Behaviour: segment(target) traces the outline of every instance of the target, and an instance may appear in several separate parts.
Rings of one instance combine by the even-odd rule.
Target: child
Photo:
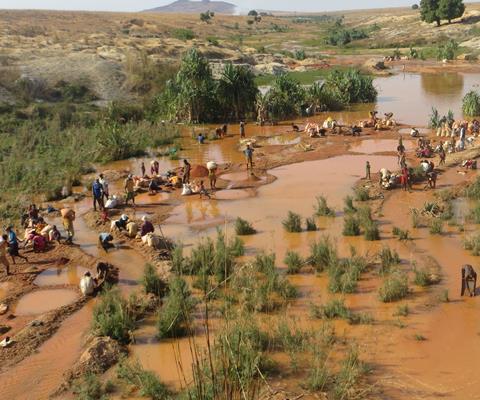
[[[203,196],[205,196],[209,199],[211,198],[209,194],[204,185],[204,180],[200,181],[199,192],[200,197],[202,200]]]

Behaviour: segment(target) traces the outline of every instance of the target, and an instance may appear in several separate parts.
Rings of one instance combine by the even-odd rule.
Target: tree
[[[190,122],[209,121],[217,108],[216,95],[216,84],[213,78],[207,59],[200,54],[197,49],[193,48],[187,52],[183,59],[179,70],[174,80],[169,82],[161,98],[158,102],[164,107],[163,109],[170,119],[178,119]]]
[[[248,12],[248,16],[258,17],[256,16],[258,16],[258,12],[256,10],[252,10]]]
[[[465,9],[465,5],[463,4],[463,0],[439,0],[439,6],[438,11],[440,18],[448,20],[449,25],[452,19],[459,18],[464,14]]]
[[[240,118],[245,117],[246,113],[254,111],[256,98],[258,91],[255,81],[254,75],[250,69],[244,66],[236,66],[231,63],[225,65],[218,85],[219,103],[225,105],[227,109],[233,110],[236,120],[240,120]]]
[[[205,12],[200,14],[200,20],[203,22],[210,23],[211,19],[215,16],[214,12],[208,10]]]
[[[268,114],[278,120],[296,116],[301,113],[301,108],[305,99],[305,91],[298,81],[294,80],[287,74],[280,75],[274,80],[270,89],[266,96],[265,100]]]
[[[413,4],[412,6],[412,10],[418,10],[419,8],[418,4]]]
[[[421,20],[430,23],[436,22],[439,27],[441,20],[439,12],[439,0],[420,0],[420,8]]]

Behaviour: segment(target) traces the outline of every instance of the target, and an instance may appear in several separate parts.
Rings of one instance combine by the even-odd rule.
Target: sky
[[[314,12],[369,8],[394,7],[409,6],[416,2],[419,3],[419,0],[318,0],[224,0],[236,4],[242,10],[249,10],[254,8],[261,9],[295,11],[309,11]],[[139,11],[171,3],[174,0],[84,0],[80,1],[56,0],[0,0],[0,9],[32,9],[81,10],[104,11]]]

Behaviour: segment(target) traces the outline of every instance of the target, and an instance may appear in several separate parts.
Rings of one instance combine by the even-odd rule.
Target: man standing
[[[126,194],[126,200],[125,205],[128,205],[129,200],[132,200],[133,206],[135,209],[135,199],[134,184],[133,177],[130,173],[125,181],[125,185],[124,186]]]
[[[371,167],[369,161],[366,161],[366,175],[365,179],[367,180],[371,180]]]
[[[102,188],[104,200],[108,200],[109,196],[109,188],[108,183],[103,174],[100,174],[99,177],[99,181],[102,186]]]
[[[98,202],[99,209],[102,210],[103,208],[103,189],[101,184],[98,178],[96,178],[92,186],[93,204],[94,211],[98,211],[96,206]]]
[[[191,165],[188,161],[189,160],[184,159],[183,161],[184,165],[183,170],[183,183],[186,184],[190,183],[190,179]]]
[[[240,136],[241,138],[245,138],[245,123],[246,122],[242,121],[240,123]]]
[[[253,154],[254,150],[249,143],[247,146],[244,152],[246,158],[247,164],[247,171],[250,167],[250,169],[253,169]]]

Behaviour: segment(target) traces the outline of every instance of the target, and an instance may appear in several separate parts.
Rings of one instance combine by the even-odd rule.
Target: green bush
[[[171,399],[171,394],[166,385],[161,382],[157,376],[153,372],[145,370],[138,361],[134,362],[133,362],[126,359],[122,360],[117,368],[117,374],[118,378],[135,387],[139,392],[138,392],[141,397],[147,397],[153,400],[166,400]]]
[[[463,243],[464,249],[471,251],[473,256],[479,256],[480,254],[480,235],[475,235],[464,239]]]
[[[393,316],[401,316],[405,317],[409,315],[409,309],[408,304],[404,304],[398,306],[395,313],[394,312]]]
[[[283,221],[282,222],[284,228],[287,232],[294,233],[302,232],[302,219],[300,215],[292,212],[293,211],[289,211],[288,214],[287,218]]]
[[[333,390],[333,397],[335,400],[352,399],[357,399],[362,397],[364,390],[359,388],[359,382],[362,377],[367,371],[366,365],[359,359],[358,350],[356,347],[352,346],[349,350],[345,359],[342,361],[341,368],[335,379]]]
[[[383,284],[379,289],[379,298],[381,301],[386,303],[400,300],[406,297],[409,293],[408,281],[408,277],[403,273],[399,272],[395,272],[385,278]]]
[[[441,219],[433,218],[430,223],[430,227],[429,230],[430,234],[435,235],[441,235],[443,232],[443,222]]]
[[[353,214],[358,211],[357,210],[354,206],[353,201],[353,197],[349,196],[347,196],[344,200],[344,213],[347,214]]]
[[[361,187],[356,187],[354,190],[354,192],[355,200],[358,201],[362,202],[370,200],[369,190],[367,188]]]
[[[335,211],[328,206],[326,198],[323,196],[318,196],[316,197],[317,203],[315,207],[315,213],[317,216],[321,216],[334,217],[335,215]]]
[[[191,295],[186,282],[181,277],[174,277],[170,283],[169,293],[165,299],[163,306],[159,311],[157,323],[158,337],[161,338],[171,338],[183,336],[189,331],[193,313],[196,303],[195,299]]]
[[[358,218],[355,217],[350,215],[346,215],[344,219],[343,235],[346,236],[359,236],[360,234],[360,224]]]
[[[433,279],[432,276],[427,269],[419,269],[415,268],[414,271],[415,276],[414,279],[414,283],[418,286],[423,287],[427,287],[432,285],[436,283]]]
[[[287,266],[287,274],[295,274],[299,272],[302,267],[304,263],[303,259],[297,252],[289,250],[286,254],[284,261],[284,262]]]
[[[336,299],[332,299],[323,305],[319,306],[312,305],[310,311],[312,317],[322,319],[343,319],[347,320],[350,316],[350,311],[345,304],[344,300]]]
[[[378,223],[374,221],[369,221],[364,227],[364,236],[367,241],[375,241],[380,240],[380,231],[379,233]]]
[[[466,197],[470,198],[471,199],[480,200],[480,177],[477,177],[473,183],[467,186],[467,187],[464,192]]]
[[[306,219],[306,231],[311,232],[317,231],[318,229],[316,222],[314,217],[310,217]]]
[[[239,217],[238,217],[235,222],[235,230],[236,234],[240,236],[247,235],[252,235],[256,233],[257,232],[252,226],[249,222]]]
[[[454,60],[456,56],[459,47],[458,43],[455,40],[451,39],[445,43],[438,45],[437,50],[437,59],[440,60]]]
[[[472,117],[479,116],[480,114],[480,95],[475,91],[469,91],[464,97],[462,106],[463,114],[468,117]]]
[[[368,265],[367,260],[363,257],[356,255],[353,250],[350,257],[338,260],[337,262],[330,265],[328,270],[329,276],[329,290],[334,293],[354,293],[356,290],[358,281],[361,275],[366,269]]]
[[[166,285],[164,281],[160,278],[155,267],[150,264],[146,264],[144,270],[144,274],[142,280],[142,284],[146,293],[150,293],[155,295],[159,297],[163,297],[166,291]]]
[[[310,247],[310,255],[308,259],[309,263],[314,267],[317,272],[321,272],[326,269],[331,265],[337,262],[338,257],[336,248],[328,236],[322,236],[320,240],[311,244]]]
[[[386,246],[382,248],[383,249],[379,252],[379,256],[381,263],[381,268],[380,273],[383,274],[389,273],[392,266],[394,266],[399,265],[401,261],[399,256],[397,252],[395,250],[391,250],[388,246]]]
[[[185,41],[194,39],[195,38],[195,34],[191,29],[179,28],[175,29],[172,33],[172,37],[181,40]]]
[[[397,237],[398,237],[398,239],[402,241],[406,240],[410,240],[409,230],[403,230],[397,227],[394,227],[392,231],[392,234]]]
[[[93,320],[92,327],[95,333],[99,336],[108,336],[122,343],[129,343],[131,339],[131,334],[135,328],[136,315],[131,305],[122,296],[117,288],[110,288],[101,293],[99,302],[95,306],[93,312]]]
[[[349,69],[347,70],[334,70],[329,73],[325,79],[325,85],[326,89],[337,94],[343,104],[366,103],[371,103],[376,101],[378,93],[373,83],[373,77],[362,73],[362,72],[356,69]]]
[[[106,389],[98,377],[98,376],[90,372],[89,372],[75,383],[73,387],[73,393],[76,394],[76,399],[81,400],[107,400]]]

